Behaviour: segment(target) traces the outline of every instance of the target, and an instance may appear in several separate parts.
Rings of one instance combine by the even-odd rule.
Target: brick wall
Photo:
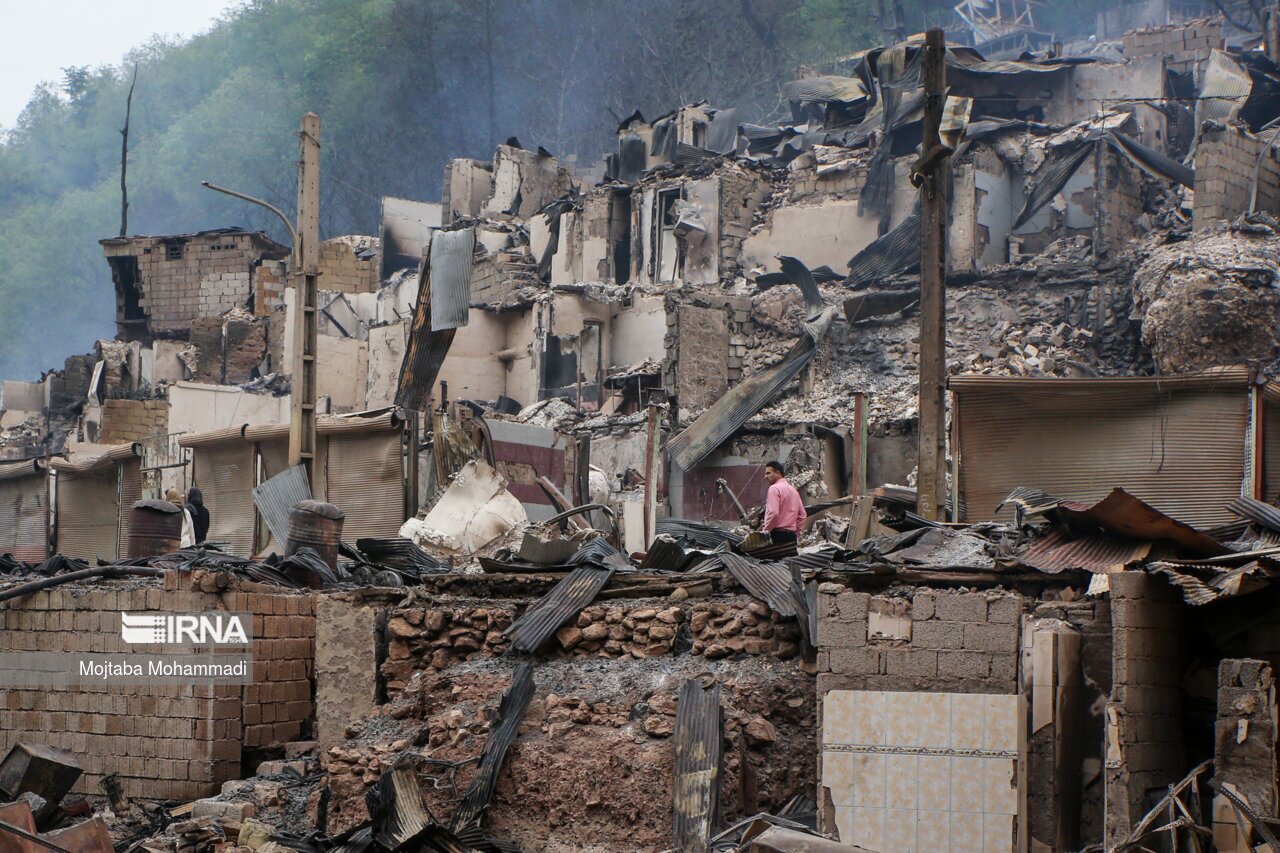
[[[819,697],[832,689],[895,691],[932,691],[958,693],[1016,693],[1022,609],[1022,596],[999,592],[968,593],[921,590],[909,598],[881,596],[847,590],[835,583],[819,587],[818,658]]]
[[[284,261],[264,260],[255,268],[253,277],[254,285],[254,313],[260,316],[270,316],[276,309],[284,306],[284,293],[287,286],[287,266]]]
[[[99,440],[103,444],[120,444],[139,441],[150,435],[167,432],[169,411],[168,400],[144,400],[110,399],[104,402]]]
[[[1102,173],[1100,188],[1102,193],[1101,216],[1096,228],[1095,245],[1099,245],[1106,254],[1117,254],[1127,248],[1133,239],[1139,236],[1139,222],[1144,212],[1142,175],[1127,159],[1110,147],[1104,146],[1102,150]]]
[[[344,236],[321,242],[319,263],[320,285],[326,292],[363,293],[376,292],[379,286],[380,242],[377,238],[368,237]],[[373,251],[372,256],[365,258],[357,257],[357,251],[365,254],[366,250]]]
[[[683,413],[691,413],[706,408],[723,396],[728,388],[727,363],[729,340],[726,315],[723,309],[682,304],[672,313],[668,314],[669,325],[674,319],[673,340],[677,348],[677,358],[674,391]]]
[[[1245,129],[1233,126],[1202,133],[1196,152],[1193,225],[1199,229],[1215,220],[1232,219],[1247,211],[1253,178],[1263,143]],[[1274,214],[1280,211],[1280,158],[1275,149],[1269,147],[1260,164],[1256,210]]]
[[[204,234],[190,236],[137,238],[103,243],[107,257],[130,256],[137,257],[141,292],[140,304],[152,332],[187,332],[194,318],[219,316],[230,308],[248,304],[252,291],[252,279],[255,267],[265,251],[264,246],[254,234]]]
[[[1182,734],[1182,691],[1180,686],[1184,662],[1181,640],[1184,606],[1179,596],[1162,580],[1140,572],[1123,572],[1109,575],[1113,634],[1113,690],[1107,709],[1106,759],[1107,843],[1111,844],[1126,836],[1132,826],[1147,813],[1146,791],[1177,782],[1186,772]]]
[[[19,741],[38,742],[73,751],[85,770],[74,791],[100,795],[99,780],[108,773],[119,774],[127,796],[160,799],[191,799],[215,793],[223,781],[239,777],[241,749],[298,739],[311,716],[311,688],[314,633],[313,598],[306,594],[286,594],[276,587],[234,581],[227,575],[170,572],[163,582],[134,580],[59,587],[7,602],[0,610],[0,652],[47,651],[118,653],[125,651],[119,632],[120,612],[196,612],[219,609],[254,614],[254,684],[250,686],[152,686],[86,685],[74,688],[7,691],[0,712],[0,748],[6,750]]]
[[[1197,62],[1207,57],[1211,49],[1219,47],[1222,41],[1222,23],[1220,19],[1203,19],[1176,25],[1135,30],[1125,34],[1122,41],[1122,51],[1126,59],[1154,55],[1167,56],[1169,69],[1184,73],[1194,67]]]

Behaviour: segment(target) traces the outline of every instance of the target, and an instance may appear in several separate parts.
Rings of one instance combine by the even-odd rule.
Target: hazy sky
[[[207,30],[223,10],[240,4],[235,0],[0,0],[0,13],[5,23],[0,29],[0,127],[12,127],[36,85],[43,81],[61,81],[63,67],[118,64],[128,50],[147,41],[153,33],[188,37]]]

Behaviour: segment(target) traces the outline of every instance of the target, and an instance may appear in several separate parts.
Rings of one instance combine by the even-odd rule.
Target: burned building
[[[84,767],[73,794],[194,799],[188,821],[159,825],[113,801],[115,834],[190,853],[223,839],[256,849],[405,849],[1017,851],[1255,849],[1274,840],[1277,799],[1274,610],[1280,483],[1277,300],[1280,248],[1274,128],[1280,67],[1214,18],[1126,29],[1123,39],[1074,54],[1024,27],[981,33],[981,9],[965,4],[990,50],[950,44],[941,137],[946,147],[947,517],[931,519],[917,496],[922,214],[918,188],[924,52],[917,38],[858,53],[784,88],[791,119],[766,126],[721,105],[686,104],[653,119],[630,114],[592,181],[544,149],[500,144],[490,160],[451,160],[440,204],[385,198],[380,236],[343,235],[321,246],[316,323],[318,439],[310,473],[287,464],[297,299],[285,249],[246,231],[103,241],[116,283],[122,332],[41,385],[5,384],[1,425],[31,433],[70,423],[65,457],[0,470],[0,519],[13,518],[2,599],[7,649],[117,653],[118,612],[188,607],[250,614],[253,680],[161,691],[72,686],[22,692],[0,717],[1,747],[72,749]],[[208,545],[138,554],[134,504],[171,484],[199,486],[213,518]],[[810,517],[796,545],[759,532],[766,461],[782,462]],[[155,714],[187,720],[174,738],[143,737]]]

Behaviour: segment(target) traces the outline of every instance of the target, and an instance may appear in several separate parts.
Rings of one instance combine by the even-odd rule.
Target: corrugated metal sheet
[[[526,662],[516,666],[511,683],[501,699],[496,720],[491,727],[476,770],[468,789],[451,820],[451,828],[456,832],[472,827],[478,827],[491,798],[505,757],[517,735],[522,718],[535,691],[532,666]]]
[[[298,503],[312,498],[311,492],[304,467],[299,465],[288,468],[264,481],[253,489],[252,493],[255,506],[271,532],[273,539],[283,552],[283,543],[287,543],[289,512]]]
[[[533,653],[559,628],[592,602],[609,581],[615,571],[614,567],[579,566],[572,571],[546,595],[533,605],[503,633],[511,638],[513,650]]]
[[[867,97],[867,92],[861,80],[855,78],[835,76],[816,76],[784,83],[782,90],[784,99],[795,101],[834,101],[849,103]]]
[[[1038,173],[1033,189],[1027,196],[1023,207],[1013,225],[1015,229],[1026,223],[1044,206],[1060,193],[1070,179],[1094,150],[1094,143],[1090,140],[1082,140],[1073,145],[1060,148],[1052,153],[1052,162]]]
[[[327,500],[343,509],[347,515],[343,534],[348,540],[361,537],[388,538],[396,535],[405,520],[404,495],[404,467],[402,457],[402,432],[399,428],[351,433],[336,433],[326,437],[327,451],[326,468]]]
[[[1143,541],[1108,535],[1099,535],[1074,538],[1061,529],[1055,529],[1046,536],[1029,546],[1026,551],[1016,557],[1014,562],[1047,573],[1055,574],[1068,569],[1079,569],[1096,573],[1103,573],[1118,569],[1143,559],[1150,553],[1153,544],[1149,541]]]
[[[867,246],[849,261],[850,276],[845,280],[849,287],[859,288],[895,274],[909,272],[918,268],[922,233],[922,219],[918,204],[907,217],[897,226]]]
[[[108,450],[99,455],[74,461],[58,458],[49,459],[50,469],[60,472],[83,473],[108,469],[115,463],[127,458],[141,456],[141,446],[137,443],[128,443],[113,446]]]
[[[43,460],[29,460],[24,462],[0,467],[0,554],[9,554],[20,560],[35,563],[48,558],[48,470]]]
[[[1257,523],[1274,531],[1280,532],[1280,508],[1265,503],[1249,497],[1240,497],[1228,504],[1228,509],[1237,515]]]
[[[131,513],[134,503],[142,499],[143,484],[142,486],[141,459],[137,457],[129,457],[120,461],[120,494],[118,510],[118,526],[117,559],[122,559],[128,557],[127,546],[131,521]]]
[[[1063,501],[1058,508],[1058,513],[1069,522],[1091,522],[1114,534],[1141,540],[1167,540],[1178,544],[1182,549],[1200,557],[1212,557],[1229,553],[1226,547],[1206,534],[1162,513],[1121,489],[1116,487],[1102,500],[1090,506],[1072,501]]]
[[[1109,145],[1128,159],[1136,166],[1154,177],[1176,182],[1189,188],[1194,188],[1194,169],[1170,158],[1150,147],[1117,131],[1110,131],[1104,138]]]
[[[953,410],[959,446],[958,471],[963,521],[1013,521],[1013,508],[995,509],[1018,486],[1034,487],[1067,499],[1098,502],[1118,486],[1161,511],[1197,527],[1209,527],[1232,520],[1226,506],[1240,491],[1246,465],[1245,448],[1249,407],[1245,372],[1240,383],[1230,376],[1179,382],[1166,377],[1072,380],[998,380],[995,376],[976,383],[957,376],[949,383],[955,395]]]
[[[470,299],[470,285],[475,245],[475,232],[470,227],[453,231],[438,231],[433,235],[429,251],[431,300],[431,327],[433,331],[458,328],[467,325]]]
[[[720,824],[719,799],[723,771],[722,764],[723,742],[719,683],[707,688],[697,679],[689,679],[683,685],[679,696],[674,734],[674,848],[682,853],[708,853],[711,834]]]
[[[119,473],[117,464],[90,471],[62,471],[58,473],[56,512],[57,524],[56,539],[57,551],[65,556],[83,559],[92,563],[98,559],[117,560],[119,541]]]
[[[238,429],[218,442],[202,442],[195,445],[193,457],[194,485],[202,489],[205,505],[211,515],[207,539],[211,543],[223,543],[227,552],[245,559],[252,556],[256,517],[252,494],[256,479],[254,446],[243,441]]]
[[[677,539],[684,539],[699,547],[713,549],[725,543],[737,544],[743,541],[742,536],[730,530],[716,526],[672,517],[661,517],[656,520],[656,534],[667,535]]]
[[[803,324],[804,333],[782,360],[767,369],[754,373],[732,388],[667,445],[670,459],[684,471],[690,470],[735,433],[753,415],[765,405],[806,366],[816,353],[819,343],[825,335],[837,311],[835,307],[826,307],[816,321]]]
[[[1178,564],[1166,562],[1154,562],[1145,567],[1147,571],[1164,576],[1170,583],[1179,588],[1185,601],[1192,605],[1203,605],[1218,600],[1257,591],[1271,584],[1274,574],[1274,564],[1255,561],[1224,572],[1219,566]]]
[[[1223,51],[1214,49],[1204,67],[1195,108],[1195,127],[1200,128],[1206,120],[1225,125],[1236,117],[1252,92],[1252,80],[1247,70],[1233,58]]]
[[[723,552],[710,558],[719,562],[753,596],[766,602],[772,610],[783,616],[799,616],[801,612],[792,593],[792,572],[782,563],[760,561],[729,552]]]
[[[471,228],[452,232],[438,232],[432,240],[431,262],[424,265],[409,343],[402,364],[396,400],[397,405],[409,410],[424,411],[429,404],[432,389],[458,327],[465,324],[468,311],[471,255],[466,255],[464,276],[462,251],[468,238],[474,252],[474,233]],[[437,267],[437,241],[442,241]],[[434,325],[437,315],[445,326]],[[442,283],[436,284],[437,273]],[[438,300],[441,304],[439,308],[434,305]]]

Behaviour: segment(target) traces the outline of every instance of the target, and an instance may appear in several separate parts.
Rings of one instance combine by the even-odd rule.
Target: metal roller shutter
[[[1044,379],[1042,389],[1009,384],[956,389],[953,415],[957,421],[961,502],[965,520],[1012,520],[1012,510],[993,511],[1015,486],[1040,488],[1056,497],[1091,503],[1101,499],[1117,486],[1178,520],[1204,529],[1234,520],[1225,505],[1240,494],[1247,463],[1249,396],[1245,384],[1191,385],[1153,379],[1148,382],[1094,380],[1086,384]]]
[[[346,514],[342,538],[350,543],[361,537],[390,538],[396,536],[404,520],[404,478],[401,446],[402,428],[373,431],[333,433],[327,436],[326,480],[327,484],[327,500],[341,508]]]
[[[85,473],[62,472],[58,473],[57,528],[57,551],[65,556],[81,558],[93,562],[100,558],[106,560],[117,560],[119,544],[119,483],[118,464],[107,468]]]
[[[40,562],[48,556],[48,474],[44,468],[37,468],[32,462],[25,462],[16,467],[11,476],[4,476],[10,472],[0,473],[0,553],[8,553],[18,559],[30,562]]]
[[[194,446],[194,484],[202,489],[205,505],[210,515],[210,525],[207,538],[210,543],[221,543],[229,553],[246,558],[252,556],[256,514],[252,498],[252,489],[255,484],[255,458],[253,446],[237,437],[226,440]]]
[[[120,465],[120,484],[118,558],[124,559],[127,555],[131,513],[133,505],[142,499],[143,486],[140,459],[125,459]]]

